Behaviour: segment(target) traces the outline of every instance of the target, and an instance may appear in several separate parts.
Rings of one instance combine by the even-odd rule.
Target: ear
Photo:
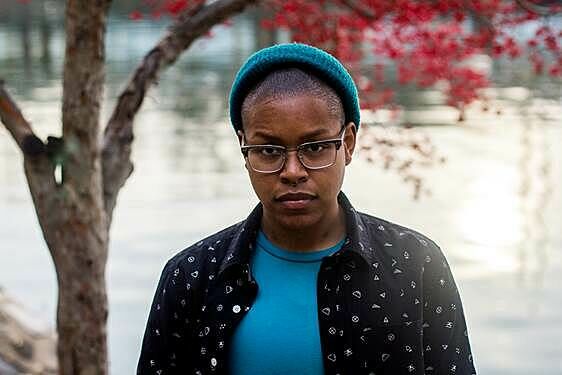
[[[238,140],[241,147],[243,144],[244,138],[244,134],[242,130],[238,130],[237,133]]]
[[[242,130],[238,130],[237,133],[238,140],[241,147],[244,143],[244,134]],[[250,171],[248,165],[247,159],[245,157],[244,160],[244,165],[247,170]]]
[[[344,143],[345,159],[346,165],[350,164],[352,160],[352,155],[354,151],[356,145],[356,141],[357,127],[353,122],[349,122],[346,126],[345,134],[344,139]]]

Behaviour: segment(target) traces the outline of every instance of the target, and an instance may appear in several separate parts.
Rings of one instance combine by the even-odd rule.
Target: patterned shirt
[[[317,312],[316,285],[318,272],[323,258],[332,254],[339,250],[343,244],[343,239],[334,246],[323,250],[299,252],[283,249],[270,242],[261,229],[257,237],[254,251],[250,263],[252,273],[259,286],[257,295],[252,307],[234,332],[228,359],[228,371],[230,375],[264,374],[273,375],[319,375],[324,374]]]
[[[440,248],[431,240],[415,231],[355,210],[341,191],[338,200],[345,213],[347,237],[341,249],[322,261],[317,282],[318,315],[323,363],[326,374],[467,374],[475,373],[461,300],[449,266]],[[259,203],[246,220],[225,229],[185,249],[168,261],[162,273],[150,311],[137,370],[137,375],[200,374],[227,374],[229,369],[227,360],[234,330],[254,303],[258,288],[249,264],[262,214],[262,207]]]

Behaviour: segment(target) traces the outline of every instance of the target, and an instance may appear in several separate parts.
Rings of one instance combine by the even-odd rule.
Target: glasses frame
[[[282,170],[285,166],[287,159],[287,154],[293,151],[297,151],[297,158],[304,168],[310,170],[317,170],[330,167],[335,164],[337,157],[337,153],[342,146],[346,128],[344,124],[340,130],[337,138],[307,142],[301,144],[295,147],[289,147],[278,145],[265,144],[251,145],[245,145],[245,136],[242,132],[242,144],[240,148],[242,153],[247,161],[248,164],[252,170],[259,173],[270,174],[276,173]],[[255,169],[248,160],[248,154],[251,148],[264,147],[273,148],[282,151],[283,156],[283,160],[280,167],[272,171],[263,171]],[[333,161],[328,165],[320,167],[308,167],[303,160],[302,150],[308,146],[316,144],[323,144],[325,143],[334,143],[336,147],[336,155]]]

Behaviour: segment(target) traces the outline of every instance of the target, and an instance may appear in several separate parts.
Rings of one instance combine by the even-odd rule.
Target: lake
[[[439,243],[449,260],[463,300],[476,365],[480,374],[562,374],[562,289],[562,84],[548,78],[531,79],[525,61],[489,63],[482,57],[496,86],[487,91],[490,101],[487,112],[479,102],[468,108],[465,122],[457,123],[458,112],[444,105],[443,97],[434,90],[399,89],[404,106],[401,119],[416,125],[408,131],[416,137],[428,136],[447,163],[417,170],[431,194],[414,201],[412,186],[402,181],[402,177],[368,161],[366,153],[358,153],[348,169],[343,189],[357,209],[419,230]],[[257,202],[244,169],[234,134],[228,123],[226,102],[229,88],[238,67],[255,48],[255,21],[248,17],[238,17],[232,28],[217,27],[214,38],[202,39],[162,76],[158,86],[151,89],[137,118],[133,154],[135,171],[121,191],[113,222],[107,272],[110,309],[109,332],[111,374],[134,374],[150,303],[164,262],[179,250],[236,221],[242,220]],[[0,285],[27,307],[37,318],[36,325],[54,328],[57,285],[53,265],[39,228],[23,172],[21,154],[5,129],[0,126]],[[58,2],[46,2],[45,15],[33,7],[29,29],[25,33],[16,19],[0,18],[0,75],[41,137],[60,134],[61,71],[64,41]],[[132,22],[119,12],[110,18],[107,43],[108,74],[103,119],[107,120],[116,96],[141,58],[165,31],[166,20]],[[397,134],[384,110],[374,114],[365,114],[366,124],[359,132],[360,140],[372,134]],[[50,21],[49,52],[42,49],[41,19]]]

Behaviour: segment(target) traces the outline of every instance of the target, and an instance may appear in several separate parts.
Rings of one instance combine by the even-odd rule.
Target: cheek
[[[259,199],[263,202],[268,194],[271,193],[273,187],[274,181],[270,179],[273,176],[262,175],[258,175],[252,171],[247,168],[251,184],[255,192]]]
[[[338,194],[341,188],[343,181],[345,166],[345,159],[338,158],[336,164],[331,167],[327,169],[322,173],[318,173],[315,177],[315,184],[325,193],[323,198],[331,200]]]
[[[337,191],[336,190],[336,195],[340,190],[342,186],[345,173],[346,163],[346,158],[344,153],[341,153],[341,156],[338,157],[338,160],[335,166],[334,177],[334,187]]]

